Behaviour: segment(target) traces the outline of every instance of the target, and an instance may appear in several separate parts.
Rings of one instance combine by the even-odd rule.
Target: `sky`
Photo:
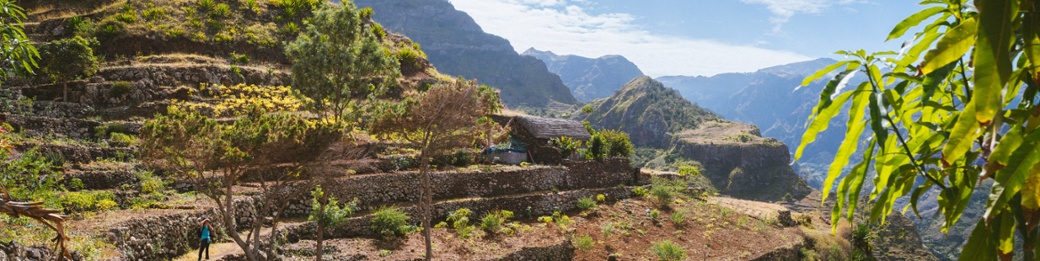
[[[531,47],[561,55],[570,54],[591,57],[615,54],[622,55],[635,63],[648,75],[655,77],[669,75],[708,76],[729,72],[750,72],[767,67],[820,58],[843,59],[833,53],[838,50],[897,51],[907,38],[884,42],[895,23],[924,8],[915,0],[449,0],[456,8],[469,14],[486,32],[506,38],[519,53]]]

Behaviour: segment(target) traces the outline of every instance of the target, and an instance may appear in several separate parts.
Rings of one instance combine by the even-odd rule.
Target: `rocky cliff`
[[[675,88],[687,99],[703,107],[718,113],[727,119],[754,124],[761,128],[763,136],[775,138],[790,146],[791,151],[800,143],[808,116],[819,100],[819,93],[830,78],[825,77],[804,87],[798,88],[804,78],[817,70],[835,62],[829,58],[767,68],[751,73],[733,73],[721,74],[709,77],[668,76],[657,79],[666,85]],[[830,129],[822,133],[815,142],[807,147],[802,159],[798,162],[799,172],[813,187],[820,188],[823,182],[826,168],[833,159],[836,150],[844,137],[844,122],[848,117],[839,116],[834,118]]]
[[[644,74],[634,63],[619,55],[608,55],[593,59],[574,55],[557,55],[549,51],[540,51],[530,47],[523,55],[537,58],[544,62],[551,72],[558,74],[579,101],[586,102],[596,99],[608,97],[630,80]]]
[[[576,111],[572,117],[587,121],[597,128],[619,129],[628,133],[636,147],[657,151],[661,154],[647,163],[648,167],[658,167],[679,164],[700,164],[703,174],[717,190],[725,194],[740,198],[767,201],[775,201],[784,198],[787,194],[796,199],[806,196],[811,190],[789,165],[790,158],[787,146],[775,139],[761,137],[759,129],[752,125],[729,121],[682,98],[677,92],[646,76],[642,76],[632,80],[609,98],[594,100],[588,104],[594,109],[591,113]],[[649,155],[636,155],[640,157],[656,157]]]
[[[443,0],[400,0],[390,1],[368,0],[353,1],[360,7],[370,7],[375,10],[374,19],[390,31],[403,33],[422,46],[432,64],[442,73],[478,79],[482,83],[501,90],[501,97],[508,106],[516,108],[523,107],[536,108],[575,104],[577,101],[558,76],[548,71],[544,63],[535,58],[519,55],[507,40],[484,32],[470,16]]]

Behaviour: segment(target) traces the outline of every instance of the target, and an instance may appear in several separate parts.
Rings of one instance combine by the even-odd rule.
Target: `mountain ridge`
[[[584,102],[588,102],[595,99],[609,97],[616,90],[634,78],[645,74],[636,65],[623,56],[619,55],[605,55],[595,58],[590,58],[574,55],[558,55],[550,51],[541,51],[531,47],[521,54],[523,55],[537,58],[546,64],[549,70],[559,76],[572,92],[577,100]]]

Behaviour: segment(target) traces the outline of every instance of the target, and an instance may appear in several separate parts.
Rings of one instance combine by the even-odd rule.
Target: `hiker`
[[[198,260],[202,260],[203,251],[205,251],[206,260],[209,260],[209,246],[211,242],[211,233],[210,220],[207,218],[202,221],[202,225],[200,229],[200,235],[201,233],[200,239],[199,256]]]

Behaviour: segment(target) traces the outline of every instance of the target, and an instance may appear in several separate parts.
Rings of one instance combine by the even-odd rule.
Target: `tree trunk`
[[[63,97],[62,102],[68,102],[67,97],[67,88],[68,82],[64,82],[66,83],[63,83]]]
[[[232,186],[225,184],[226,187],[225,192],[225,203],[223,212],[225,228],[234,241],[242,248],[247,260],[252,261],[258,261],[257,257],[251,249],[248,239],[244,240],[242,239],[237,230],[235,219],[235,209],[233,202]]]
[[[322,261],[323,251],[323,234],[325,226],[320,222],[320,218],[318,222],[316,222],[317,226],[316,252],[316,261]]]
[[[421,189],[423,192],[420,201],[421,220],[423,227],[424,236],[426,251],[426,261],[432,260],[433,255],[432,251],[431,228],[430,219],[431,221],[432,197],[432,191],[429,170],[429,159],[424,148],[420,155],[421,159]]]

